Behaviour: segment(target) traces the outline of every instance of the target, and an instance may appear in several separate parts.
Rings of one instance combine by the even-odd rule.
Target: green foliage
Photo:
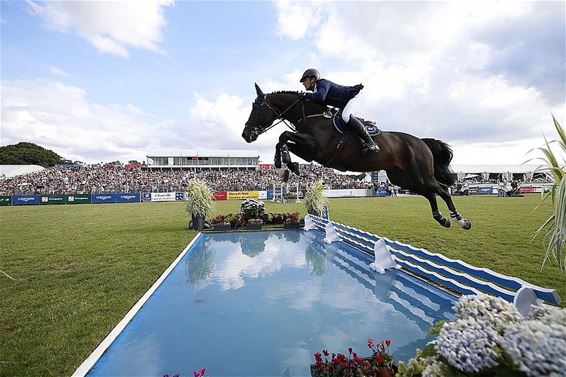
[[[186,207],[191,216],[201,216],[208,217],[212,209],[212,204],[213,192],[208,186],[206,182],[196,178],[189,181],[187,187],[187,202]]]
[[[324,191],[325,187],[322,181],[318,180],[313,183],[305,195],[304,200],[304,204],[307,211],[309,213],[320,215],[323,209],[327,204],[327,199],[324,195]]]
[[[551,144],[557,144],[562,153],[566,153],[566,132],[553,115],[553,120],[559,139],[548,141],[545,137],[545,146],[535,149],[543,153],[543,157],[535,158],[543,163],[537,170],[547,172],[552,175],[554,179],[554,183],[550,192],[543,194],[541,202],[551,197],[554,208],[554,212],[551,215],[535,233],[535,237],[544,232],[545,237],[548,241],[546,252],[541,269],[552,256],[557,263],[561,272],[566,273],[566,181],[566,158],[562,157],[562,161],[560,161],[559,155],[551,148]]]
[[[45,167],[49,167],[61,163],[62,159],[59,155],[52,151],[32,143],[25,142],[21,142],[17,144],[0,147],[0,165],[39,165]]]

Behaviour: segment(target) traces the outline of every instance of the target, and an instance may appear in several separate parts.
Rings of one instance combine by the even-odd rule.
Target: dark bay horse
[[[281,167],[281,159],[294,173],[299,174],[297,162],[292,164],[289,151],[307,161],[315,161],[329,168],[362,172],[385,170],[390,181],[394,184],[423,196],[429,201],[434,219],[444,227],[450,227],[450,220],[442,215],[439,211],[435,195],[439,195],[447,204],[451,217],[464,229],[471,229],[471,222],[459,215],[447,188],[455,182],[449,167],[453,152],[447,144],[439,140],[427,138],[423,139],[401,132],[382,132],[373,138],[381,149],[379,152],[365,155],[361,151],[361,145],[359,139],[342,135],[333,127],[332,120],[323,115],[327,112],[326,106],[302,100],[302,92],[277,92],[264,94],[256,83],[257,97],[252,106],[252,110],[243,132],[242,137],[249,143],[255,141],[259,135],[271,128],[276,120],[285,120],[292,124],[296,132],[286,131],[281,134],[276,148],[275,161],[276,167]]]

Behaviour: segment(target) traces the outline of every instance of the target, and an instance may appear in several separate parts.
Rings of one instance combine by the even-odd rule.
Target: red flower
[[[367,342],[369,348],[370,346],[370,348],[373,347],[374,343],[373,339],[369,338]]]
[[[375,354],[375,360],[377,361],[378,365],[381,365],[383,361],[383,357],[379,354]]]
[[[386,339],[385,342],[387,346],[388,347],[389,347],[391,342],[390,339]]]
[[[329,356],[329,353],[327,349],[325,349],[327,348],[323,349],[323,353],[325,356]]]

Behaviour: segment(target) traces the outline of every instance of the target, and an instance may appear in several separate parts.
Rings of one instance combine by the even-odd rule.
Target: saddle
[[[349,132],[347,126],[346,122],[342,119],[342,111],[334,108],[328,108],[323,116],[327,118],[332,119],[335,129],[341,134]],[[381,131],[377,126],[375,121],[367,120],[360,117],[356,117],[366,128],[370,136],[377,136]]]

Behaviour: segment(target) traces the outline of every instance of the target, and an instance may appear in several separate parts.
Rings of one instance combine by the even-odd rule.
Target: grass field
[[[17,280],[10,279],[0,273],[0,376],[59,376],[70,375],[154,282],[197,233],[186,229],[187,217],[182,203],[141,203],[88,205],[0,207],[0,269]],[[470,197],[455,197],[455,203],[461,213],[472,221],[472,230],[464,231],[456,227],[444,230],[431,217],[427,201],[420,197],[345,199],[332,199],[329,206],[332,219],[352,226],[462,260],[475,265],[522,278],[534,284],[557,289],[562,299],[566,299],[566,276],[560,274],[554,262],[541,270],[545,242],[539,239],[531,242],[532,235],[552,211],[550,201],[532,213],[539,199],[538,194],[522,198]],[[305,211],[302,204],[274,204],[266,201],[267,212]],[[237,212],[240,201],[216,202],[215,214]]]

